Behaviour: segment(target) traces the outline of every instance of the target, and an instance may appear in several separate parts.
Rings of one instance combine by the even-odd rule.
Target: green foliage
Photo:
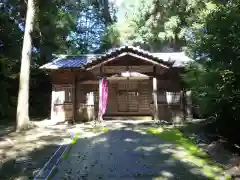
[[[78,0],[74,1],[68,1],[56,0],[52,1],[36,0],[36,6],[37,10],[36,15],[36,20],[33,34],[32,32],[33,48],[31,66],[30,91],[30,116],[48,116],[50,111],[51,89],[51,83],[49,75],[39,70],[38,67],[43,64],[52,60],[52,54],[77,54],[86,53],[98,49],[103,34],[109,25],[114,21],[115,13],[114,7],[107,1],[82,1]],[[26,1],[22,0],[5,0],[0,2],[0,79],[0,119],[15,119],[18,88],[18,82],[24,26],[26,13]]]
[[[128,44],[140,46],[145,49],[153,51],[176,51],[185,50],[187,47],[187,41],[192,39],[192,32],[202,28],[204,22],[207,15],[213,11],[216,7],[218,1],[204,0],[181,0],[177,1],[173,0],[164,0],[130,1],[124,0],[119,8],[123,8],[123,10],[120,9],[118,14],[119,16],[119,21],[117,25],[121,35],[121,40],[124,44]],[[220,3],[224,3],[224,1]]]
[[[240,4],[239,0],[235,1],[187,0],[176,1],[172,0],[165,1],[161,0],[135,1],[129,1],[125,0],[121,5],[125,9],[120,13],[121,17],[119,22],[116,26],[120,33],[120,37],[121,43],[141,46],[142,48],[154,51],[174,51],[187,50],[192,58],[197,60],[188,66],[184,78],[188,89],[192,90],[194,109],[195,113],[200,117],[216,119],[218,131],[230,137],[236,137],[240,121],[239,111],[240,107],[240,75],[239,71],[240,63],[239,59],[240,53],[239,49],[240,31]]]
[[[224,170],[215,163],[211,161],[208,155],[200,148],[194,143],[183,135],[179,130],[175,129],[150,128],[146,130],[148,134],[158,136],[163,139],[175,144],[179,147],[178,148],[177,152],[176,150],[171,151],[174,158],[179,159],[183,161],[194,165],[198,167],[201,173],[202,173],[207,177],[211,179],[218,179],[224,176],[224,179],[232,179],[224,174]]]
[[[178,51],[182,49],[186,46],[186,42],[190,31],[192,28],[196,28],[207,13],[212,4],[206,0],[182,0],[178,1],[172,0],[168,1],[156,0],[150,0],[146,1],[140,1],[141,3],[137,4],[136,10],[130,18],[128,17],[125,22],[121,24],[120,28],[123,29],[122,25],[126,26],[125,27],[125,31],[122,38],[134,45],[139,45],[150,50],[164,51],[171,50]]]
[[[101,42],[100,47],[97,52],[102,52],[106,51],[105,52],[114,46],[120,45],[121,41],[120,43],[120,33],[115,24],[108,26],[106,30],[101,39]]]
[[[231,1],[225,5],[218,5],[213,12],[207,16],[201,30],[194,32],[195,40],[188,43],[196,60],[196,61],[193,65],[189,66],[188,71],[185,78],[189,88],[193,91],[194,97],[200,109],[201,114],[207,117],[212,117],[217,123],[219,132],[231,138],[237,139],[238,129],[240,122],[240,116],[239,112],[240,108],[240,73],[239,69],[240,65],[239,57],[240,55],[239,45],[240,35],[240,1],[231,2]]]

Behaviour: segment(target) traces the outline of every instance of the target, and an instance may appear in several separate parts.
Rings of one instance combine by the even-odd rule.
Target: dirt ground
[[[240,180],[240,154],[235,152],[233,152],[226,146],[226,142],[223,143],[220,139],[218,140],[212,140],[209,136],[213,137],[215,135],[209,134],[211,133],[206,130],[207,121],[198,121],[200,122],[190,123],[180,129],[184,135],[191,139],[200,147],[206,152],[210,155],[211,159],[217,163],[225,169],[227,173],[231,175],[233,180]]]
[[[83,124],[71,126],[69,125],[55,125],[54,122],[47,120],[36,122],[37,127],[24,132],[18,133],[14,132],[14,126],[12,125],[4,126],[0,125],[0,180],[23,180],[32,179],[36,174],[44,165],[57,149],[65,140],[69,140],[72,132],[78,132],[83,128],[92,126],[92,124]],[[239,166],[240,162],[237,157],[237,163],[233,162],[229,163],[230,158],[228,156],[228,163],[222,163],[226,165],[230,168],[227,168],[230,173],[238,177],[240,171]],[[214,154],[221,156],[228,154],[225,151],[223,152],[218,148]],[[117,128],[115,123],[110,123],[116,128]],[[213,159],[217,159],[214,156]]]
[[[68,179],[69,180],[95,180],[99,179],[108,180],[130,180],[134,179],[147,180],[157,179],[161,180],[180,179],[187,179],[191,180],[200,179],[212,179],[211,176],[222,178],[221,175],[222,171],[209,163],[205,162],[206,164],[202,167],[193,162],[192,158],[187,158],[185,154],[191,154],[195,161],[204,161],[195,151],[196,155],[194,155],[188,150],[178,146],[172,141],[162,138],[156,134],[154,135],[147,133],[150,129],[158,130],[159,125],[151,121],[147,122],[143,121],[132,122],[128,121],[113,121],[103,123],[108,130],[98,134],[96,133],[88,134],[88,137],[84,136],[80,136],[76,144],[72,148],[67,159],[60,162],[57,167],[56,173],[52,180]],[[208,174],[203,170],[208,168]]]
[[[52,155],[57,149],[65,140],[70,139],[70,134],[73,130],[75,126],[61,125],[52,125],[48,123],[51,122],[47,120],[35,123],[39,126],[24,132],[18,133],[14,132],[14,125],[2,126],[0,128],[0,180],[12,180],[19,179],[23,180],[28,179],[33,179],[34,175],[40,170]]]

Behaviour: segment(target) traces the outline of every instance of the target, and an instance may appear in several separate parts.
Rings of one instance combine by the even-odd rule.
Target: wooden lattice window
[[[180,104],[181,100],[181,93],[179,92],[166,92],[166,97],[168,105],[169,104]]]
[[[166,97],[166,93],[164,92],[160,92],[162,93],[158,93],[158,103],[163,104],[167,103]]]
[[[67,103],[71,103],[73,100],[73,88],[71,87],[64,87],[63,90],[64,88],[65,96],[65,101],[63,102]]]
[[[159,91],[158,96],[158,103],[165,104],[180,104],[181,100],[181,93],[179,92],[175,92],[163,91]]]
[[[72,103],[73,99],[73,87],[71,86],[55,86],[53,90],[53,97],[52,97],[54,105],[55,104],[71,103]]]
[[[86,105],[92,105],[90,106],[94,105],[94,92],[88,92],[87,95],[86,101]]]

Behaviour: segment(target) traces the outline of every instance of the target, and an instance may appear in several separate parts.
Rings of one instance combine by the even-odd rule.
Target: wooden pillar
[[[153,113],[154,120],[158,120],[159,116],[158,118],[158,100],[156,99],[158,99],[157,95],[158,97],[157,93],[158,95],[157,88],[157,78],[155,77],[153,77],[153,97],[154,111],[154,115]]]
[[[76,110],[77,96],[77,78],[75,74],[74,73],[74,78],[73,93],[73,119],[72,120],[74,124],[76,120]]]
[[[186,118],[186,104],[185,91],[183,88],[180,92],[180,108],[182,115],[183,120],[187,119]]]
[[[55,107],[54,103],[55,99],[55,87],[52,83],[52,90],[51,103],[51,120],[55,120],[56,119],[55,116],[54,107],[55,109],[54,105]]]
[[[99,86],[99,102],[98,106],[100,106],[100,104],[102,104],[101,100],[102,102],[102,78],[103,70],[103,66],[100,66],[100,71]],[[102,121],[103,119],[102,115],[100,115],[99,111],[99,107],[98,108],[98,121]]]
[[[191,91],[186,91],[186,97],[185,95],[186,99],[186,118],[190,119],[194,118],[192,116],[192,101],[191,94],[192,96]]]
[[[100,107],[100,104],[102,104],[101,100],[102,102],[102,78],[99,79],[99,105]],[[102,115],[100,115],[99,110],[99,108],[98,109],[98,121],[102,121]]]

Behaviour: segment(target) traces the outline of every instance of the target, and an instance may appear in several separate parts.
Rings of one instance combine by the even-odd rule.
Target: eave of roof
[[[121,46],[123,47],[112,49],[110,51],[104,54],[97,57],[90,62],[85,65],[85,67],[88,67],[93,66],[106,60],[110,58],[116,57],[123,53],[132,53],[141,56],[145,58],[147,58],[157,62],[157,63],[162,64],[167,66],[171,66],[173,64],[172,62],[168,62],[164,61],[163,60],[158,58],[159,57],[153,56],[150,52],[131,46]]]
[[[170,67],[173,66],[185,66],[183,65],[191,60],[191,59],[186,56],[183,52],[167,53],[151,53],[147,51],[131,46],[121,46],[123,47],[111,49],[110,51],[104,54],[89,54],[72,56],[70,55],[60,56],[56,59],[40,67],[42,69],[50,69],[54,70],[55,69],[80,68],[85,69],[94,66],[107,60],[111,58],[117,57],[123,53],[131,53],[151,60],[164,66]]]

